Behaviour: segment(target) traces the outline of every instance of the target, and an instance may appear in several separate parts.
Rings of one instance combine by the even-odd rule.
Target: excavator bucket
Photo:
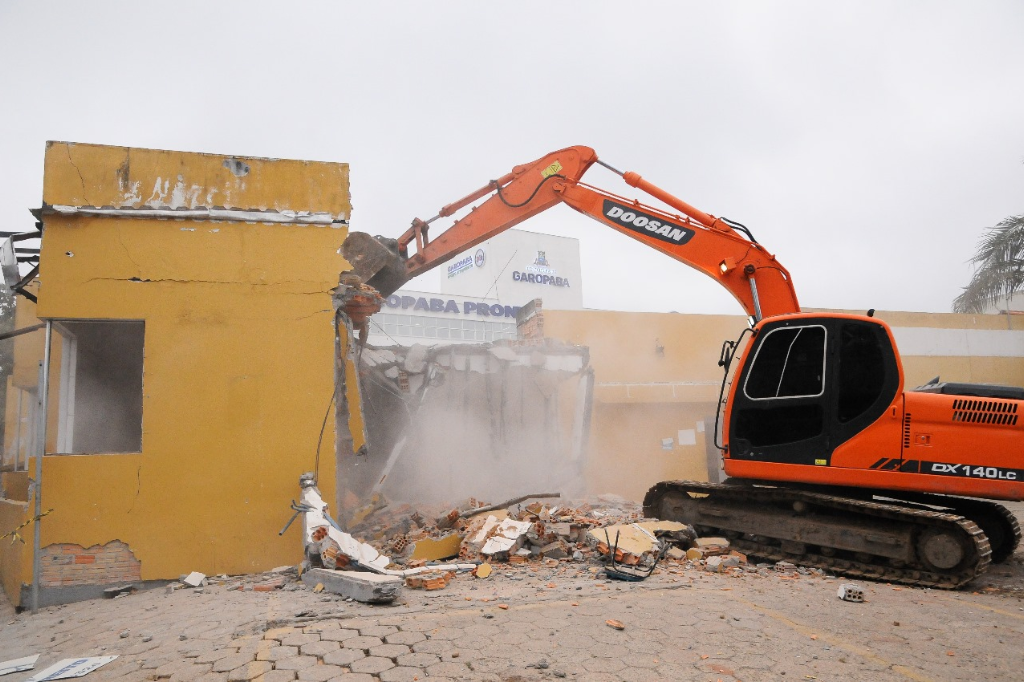
[[[383,237],[374,237],[366,233],[351,231],[342,246],[342,255],[353,267],[352,271],[366,284],[374,288],[385,298],[391,295],[408,281],[408,276],[405,261],[399,254],[396,240]]]

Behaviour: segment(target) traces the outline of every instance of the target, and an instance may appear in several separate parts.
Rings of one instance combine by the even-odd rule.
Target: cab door
[[[765,324],[761,329],[749,354],[750,360],[735,384],[730,423],[729,456],[736,459],[797,464],[812,464],[829,450],[827,425],[830,420],[832,407],[827,394],[829,325],[822,320],[802,318]]]

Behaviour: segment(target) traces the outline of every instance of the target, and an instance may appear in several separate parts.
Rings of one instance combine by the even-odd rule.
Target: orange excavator
[[[559,203],[566,205],[719,281],[737,300],[752,320],[736,341],[724,341],[720,362],[724,372],[715,440],[722,453],[726,483],[668,481],[655,484],[643,500],[647,516],[693,524],[700,533],[728,536],[733,546],[752,555],[817,567],[848,575],[925,586],[956,588],[1013,554],[1022,536],[1013,514],[993,500],[1024,500],[1024,388],[939,382],[908,390],[891,328],[871,314],[802,313],[789,273],[741,224],[700,211],[631,172],[623,173],[600,161],[592,148],[579,146],[562,149],[520,167],[442,209],[430,220],[417,219],[397,241],[352,232],[343,251],[363,280],[387,296],[411,278],[449,260],[493,236]],[[582,183],[581,177],[595,162],[621,176],[624,181],[670,207],[668,211]],[[433,239],[428,238],[430,223],[480,202]]]

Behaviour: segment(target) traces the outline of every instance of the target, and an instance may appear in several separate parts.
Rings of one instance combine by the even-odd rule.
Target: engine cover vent
[[[970,399],[958,399],[953,401],[953,422],[961,422],[1013,426],[1017,424],[1018,403],[1005,401]]]

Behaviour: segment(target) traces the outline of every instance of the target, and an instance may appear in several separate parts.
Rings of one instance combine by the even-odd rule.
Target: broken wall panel
[[[423,502],[453,500],[472,496],[495,499],[529,493],[540,488],[582,492],[582,472],[585,460],[578,420],[589,420],[589,406],[578,386],[590,380],[588,349],[543,340],[532,342],[499,342],[494,344],[374,349],[362,350],[360,375],[369,434],[369,452],[341,474],[347,488],[358,498],[366,498],[373,490],[380,490],[390,499]]]

